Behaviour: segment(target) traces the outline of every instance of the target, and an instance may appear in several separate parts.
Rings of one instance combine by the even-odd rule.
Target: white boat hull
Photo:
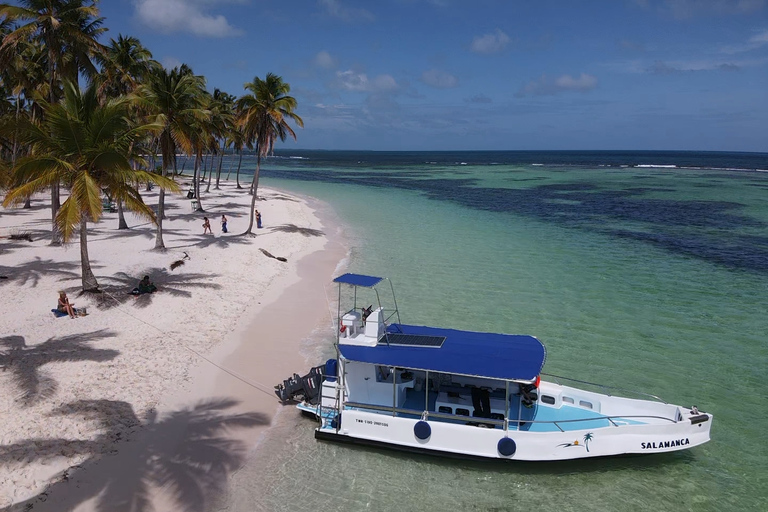
[[[644,454],[670,452],[689,448],[706,443],[710,438],[711,416],[705,421],[695,424],[688,420],[662,425],[624,425],[595,429],[573,430],[565,432],[534,432],[485,428],[430,420],[431,434],[427,440],[419,440],[413,432],[417,419],[387,416],[378,413],[358,410],[344,410],[339,429],[332,427],[330,419],[323,420],[324,425],[316,430],[316,437],[329,440],[389,446],[409,451],[432,452],[464,457],[474,457],[528,461],[549,461],[611,456],[626,454]],[[506,456],[499,453],[499,441],[505,437],[512,439],[516,448],[513,454]]]

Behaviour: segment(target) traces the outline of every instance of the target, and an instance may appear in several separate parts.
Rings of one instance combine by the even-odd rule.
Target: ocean
[[[549,463],[468,462],[320,442],[313,439],[314,422],[287,407],[243,469],[234,476],[233,489],[222,510],[292,511],[308,509],[334,511],[415,509],[425,511],[589,510],[594,511],[680,510],[711,511],[768,510],[768,383],[768,154],[700,152],[386,152],[282,150],[262,163],[261,184],[311,196],[330,204],[342,222],[349,245],[348,271],[392,278],[403,322],[474,330],[535,335],[547,346],[546,373],[651,393],[673,403],[692,406],[714,414],[711,443],[686,451],[667,454]],[[331,328],[304,341],[304,355],[314,364],[333,354]],[[256,160],[251,154],[243,159],[244,172],[251,173]]]

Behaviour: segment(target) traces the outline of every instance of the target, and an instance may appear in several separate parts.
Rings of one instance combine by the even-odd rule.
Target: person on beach
[[[71,318],[75,318],[76,316],[74,308],[74,304],[70,303],[66,294],[64,291],[59,291],[59,293],[57,309],[59,312],[68,314]]]
[[[204,221],[203,225],[204,231],[203,235],[204,234],[208,233],[213,234],[209,220],[207,217],[204,217]]]
[[[257,228],[262,228],[262,218],[260,212],[257,210],[255,210],[255,217],[257,225]]]
[[[138,283],[137,287],[132,290],[131,294],[137,295],[147,293],[153,293],[157,291],[157,287],[150,281],[149,276],[145,275],[142,280]]]
[[[227,227],[227,219],[225,215],[222,215],[221,220],[222,231],[223,233],[227,233],[228,232]]]

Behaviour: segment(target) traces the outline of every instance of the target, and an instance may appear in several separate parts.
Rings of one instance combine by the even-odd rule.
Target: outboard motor
[[[281,402],[305,400],[311,403],[318,403],[325,365],[314,367],[303,377],[296,373],[281,384],[275,386],[275,393]]]

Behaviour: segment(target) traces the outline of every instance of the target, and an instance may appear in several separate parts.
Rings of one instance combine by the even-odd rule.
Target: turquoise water
[[[349,230],[350,271],[390,277],[394,282],[403,322],[538,336],[547,347],[546,372],[655,394],[674,404],[694,405],[715,415],[711,442],[692,450],[670,454],[542,464],[459,461],[317,442],[313,437],[314,422],[286,410],[262,447],[235,478],[231,510],[392,510],[406,507],[422,510],[768,510],[768,449],[763,441],[768,423],[766,334],[768,330],[768,173],[725,169],[749,165],[696,154],[677,168],[622,167],[606,155],[610,168],[594,162],[568,165],[568,154],[544,165],[506,161],[472,161],[473,155],[419,155],[399,160],[371,155],[326,155],[322,158],[271,159],[264,165],[262,184],[310,195],[330,203]],[[307,355],[332,355],[330,333],[307,342]]]

